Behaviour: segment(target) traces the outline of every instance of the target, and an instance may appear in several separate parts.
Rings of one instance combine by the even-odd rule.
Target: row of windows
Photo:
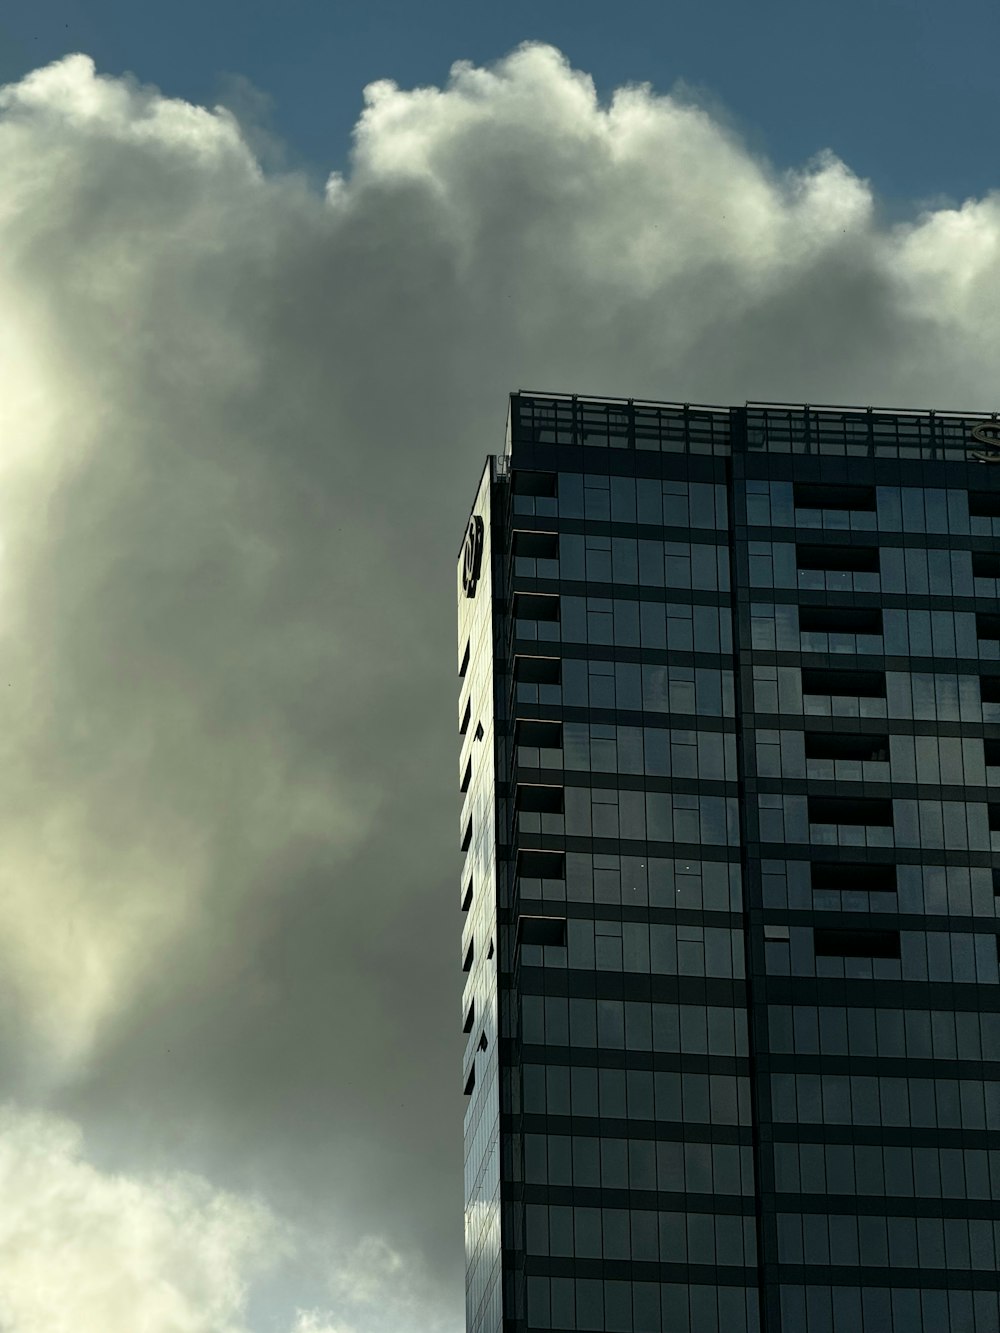
[[[756,649],[788,652],[940,657],[951,663],[957,657],[994,661],[1000,659],[1000,619],[984,612],[909,610],[890,608],[816,607],[786,603],[754,604],[751,608],[751,645]],[[519,639],[588,643],[658,650],[730,654],[732,650],[731,615],[729,607],[590,595],[520,594],[516,607],[515,634]],[[690,586],[678,578],[666,585],[672,589]]]
[[[965,786],[984,786],[988,780],[987,761],[1000,758],[993,743],[972,737],[914,736],[872,732],[851,737],[794,730],[758,729],[755,734],[758,776],[870,781]],[[821,750],[829,753],[810,755],[810,750]]]
[[[771,1075],[772,1119],[781,1122],[874,1125],[983,1130],[1000,1130],[1000,1082],[965,1079],[898,1078],[889,1076],[822,1074],[780,1074]]]
[[[876,863],[826,862],[816,860],[762,861],[763,906],[807,910],[872,910],[935,915],[995,915],[998,904],[993,872],[988,868],[953,865],[910,865],[899,861],[888,867]]]
[[[837,545],[807,548],[797,543],[750,541],[748,545],[749,583],[752,588],[766,588],[957,597],[990,597],[996,594],[997,576],[985,572],[993,566],[978,559],[971,551],[939,548],[881,546],[870,548],[872,569],[840,568],[839,564],[852,560],[858,562],[869,549]],[[829,568],[811,567],[824,559],[826,550]]]
[[[987,1200],[996,1198],[1000,1187],[1000,1150],[809,1143],[775,1143],[773,1149],[777,1192],[789,1193]]]
[[[931,672],[877,672],[754,665],[753,674],[755,708],[757,712],[899,718],[927,721],[1000,722],[1000,702],[994,701],[995,677]]]
[[[1000,1312],[997,1293],[993,1291],[950,1289],[884,1288],[849,1286],[783,1286],[781,1290],[781,1333],[891,1333],[995,1333],[1000,1329]]]
[[[566,658],[557,663],[556,672],[562,683],[538,683],[524,678],[528,671],[516,678],[516,702],[596,709],[625,710],[705,716],[734,716],[733,672],[714,669]]]
[[[814,630],[800,629],[795,642],[791,646],[791,651],[807,654],[873,655],[882,656],[895,652],[895,647],[888,646],[889,642],[882,632],[863,632],[862,625],[879,623],[873,618],[856,616],[856,630],[849,632],[834,629]],[[775,646],[768,642],[759,642],[752,632],[753,647],[769,648]],[[971,656],[987,656],[977,650]],[[953,654],[948,657],[949,662],[955,658]]]
[[[518,745],[517,762],[528,767],[561,768],[571,771],[603,772],[723,781],[736,781],[738,776],[735,733],[648,727],[619,726],[594,723],[564,722],[555,734],[562,742],[561,747],[548,749]]]
[[[743,931],[718,927],[636,922],[617,922],[570,919],[567,923],[567,946],[521,944],[522,964],[589,970],[698,977],[742,978],[745,974]],[[603,1022],[610,1024],[599,1044],[616,1044],[617,1018],[611,1019],[612,1013],[622,1014],[621,1001],[598,1001],[598,1033]],[[634,1016],[636,1027],[627,1043],[630,1049],[654,1049],[649,1044],[634,1046],[634,1042],[651,1042],[652,1032],[649,1005],[644,1005],[644,1017]],[[997,959],[994,945],[993,982],[997,981]]]
[[[560,617],[551,636],[553,640],[642,648],[650,650],[693,651],[730,654],[732,650],[731,614],[727,607],[651,601],[638,601],[621,598],[562,596],[560,600]],[[536,637],[528,631],[533,627],[519,619],[516,630],[518,637]],[[687,586],[679,582],[667,585],[672,588]]]
[[[995,986],[999,980],[997,935],[960,932],[870,932],[881,945],[883,936],[890,935],[895,939],[896,956],[851,956],[847,953],[821,956],[815,945],[813,928],[789,926],[789,942],[767,943],[766,948],[766,967],[769,974],[788,976],[865,978],[892,980],[975,983]],[[860,944],[864,943],[863,933],[857,932]]]
[[[1000,805],[980,802],[874,797],[836,797],[759,793],[755,803],[761,842],[964,851],[1000,850]],[[517,786],[518,828],[521,835],[541,834],[577,837],[699,844],[707,846],[737,846],[740,841],[738,798],[684,793],[522,783]]]
[[[777,1215],[778,1255],[781,1263],[961,1270],[997,1271],[1000,1266],[1000,1221],[958,1218],[833,1215],[788,1213]]]
[[[1000,1013],[964,1011],[797,1005],[768,1007],[769,1047],[775,1053],[947,1060],[1000,1061]]]
[[[729,528],[726,486],[711,483],[609,476],[603,474],[559,472],[554,478],[554,495],[536,496],[514,493],[513,514],[644,524],[658,526],[723,530]]]
[[[728,608],[597,596],[579,596],[521,592],[515,597],[513,631],[516,639],[551,643],[566,642],[591,643],[657,650],[723,652],[731,652],[731,622]],[[671,590],[691,586],[678,580],[670,584]]]
[[[745,1010],[719,1006],[687,1005],[612,1000],[599,1002],[589,998],[522,995],[521,1032],[523,1042],[561,1046],[595,1047],[598,1043],[597,1004],[604,1006],[600,1030],[615,1039],[625,1031],[638,1034],[650,1028],[658,1052],[682,1054],[707,1054],[723,1056],[746,1056],[748,1048]]]
[[[910,865],[900,862],[819,860],[815,855],[812,860],[760,861],[764,905],[809,910],[824,908],[861,910],[868,908],[944,916],[991,916],[996,909],[995,874],[986,866],[942,865]],[[520,897],[668,908],[689,908],[735,912],[741,907],[740,867],[737,861],[699,861],[656,856],[620,856],[616,853],[569,852],[552,858],[554,878],[541,878],[532,872],[532,862],[519,862]]]
[[[754,649],[800,652],[868,653],[893,656],[941,657],[949,661],[956,657],[993,659],[997,656],[997,640],[987,637],[993,627],[970,611],[904,609],[884,606],[872,620],[872,608],[863,608],[869,620],[862,619],[853,607],[843,608],[843,620],[828,613],[842,608],[818,608],[827,615],[809,615],[817,610],[792,603],[752,603],[751,608],[751,644]],[[846,627],[831,629],[805,629],[802,625],[822,625],[824,619],[832,625]],[[848,618],[854,616],[855,626],[847,628]]]
[[[740,868],[738,862],[678,860],[673,858],[607,854],[567,853],[565,857],[565,879],[539,879],[520,874],[518,882],[522,898],[537,898],[613,904],[706,910],[739,911],[741,907]]]
[[[524,1134],[524,1183],[579,1188],[623,1189],[724,1195],[752,1195],[754,1191],[752,1148],[730,1144],[565,1135]]]
[[[762,861],[763,905],[769,907],[809,910],[886,911],[926,915],[995,916],[999,903],[992,869],[954,865],[915,865],[806,860],[775,861]],[[717,862],[611,854],[567,853],[559,868],[559,878],[535,878],[520,871],[518,882],[522,899],[720,911],[741,911],[740,866],[735,862]]]
[[[760,840],[764,842],[810,843],[816,846],[832,845],[990,851],[993,847],[993,809],[985,802],[896,799],[888,800],[835,798],[824,804],[823,799],[795,794],[763,793],[756,798]]]
[[[728,544],[662,540],[631,537],[590,536],[560,532],[557,541],[558,556],[519,556],[515,545],[514,575],[518,576],[659,587],[728,591],[730,585]]]
[[[962,535],[995,535],[993,516],[977,512],[990,505],[966,490],[907,486],[879,486],[871,488],[870,509],[838,507],[836,489],[831,487],[830,503],[824,508],[804,508],[795,504],[794,483],[786,481],[747,480],[746,484],[746,519],[749,525],[775,527],[807,527],[845,531],[870,531]]]
[[[755,649],[795,652],[940,657],[951,660],[959,656],[994,661],[1000,657],[1000,622],[987,612],[828,606],[779,602],[752,604],[751,643]],[[518,604],[517,637],[616,643],[626,646],[685,651],[731,652],[729,607],[716,608],[720,628],[703,610],[691,631],[692,604],[665,604],[657,600],[617,598],[595,593],[589,595],[534,593],[522,595]],[[691,586],[680,581],[666,582],[670,590]],[[532,619],[551,622],[534,627]]]
[[[739,810],[736,798],[690,794],[567,786],[546,791],[563,791],[564,810],[551,812],[520,809],[518,826],[521,833],[540,832],[570,836],[688,843],[720,846],[739,844]],[[519,787],[523,800],[530,799],[530,787]]]
[[[844,487],[813,487],[809,504],[795,504],[793,482],[747,480],[746,485],[747,522],[752,526],[851,531],[954,535],[1000,536],[995,494],[952,489],[888,486],[871,487],[870,508],[850,508],[856,501],[843,498]],[[728,524],[726,487],[717,484],[562,472],[553,477],[550,496],[514,495],[514,514],[726,531]]]
[[[750,1080],[732,1075],[600,1068],[581,1066],[525,1064],[522,1068],[522,1110],[528,1114],[569,1115],[602,1118],[733,1125],[750,1123]]]
[[[779,570],[773,568],[771,555],[766,557],[750,555],[750,587],[755,588],[796,588],[802,591],[825,591],[837,593],[853,593],[876,594],[883,590],[878,571],[810,570],[796,569],[793,583],[785,581]],[[750,543],[751,547],[761,543]]]
[[[577,1330],[605,1330],[612,1333],[721,1333],[759,1333],[757,1289],[753,1287],[641,1282],[632,1283],[611,1280],[529,1277],[527,1281],[528,1326],[532,1329]]]
[[[528,1204],[525,1210],[525,1241],[528,1254],[555,1257],[734,1266],[756,1265],[755,1217],[733,1214],[535,1205]]]
[[[767,972],[772,975],[969,983],[994,986],[999,981],[997,936],[991,933],[872,930],[821,930],[795,925],[788,927],[765,926]],[[521,963],[528,966],[694,977],[742,978],[744,974],[743,931],[714,927],[636,922],[617,923],[572,919],[567,923],[566,944],[522,943]],[[661,1049],[653,1036],[647,1009],[644,1017],[627,1002],[624,1010],[633,1015],[622,1029],[612,1015],[621,1001],[603,1000],[599,1003],[598,1045],[619,1045],[638,1050]]]

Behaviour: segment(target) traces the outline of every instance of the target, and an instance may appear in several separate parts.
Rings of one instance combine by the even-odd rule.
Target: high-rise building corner
[[[465,1221],[468,1333],[1000,1333],[1000,423],[985,414],[750,403],[723,407],[513,393],[504,451],[486,460],[460,553],[457,579],[464,996]]]

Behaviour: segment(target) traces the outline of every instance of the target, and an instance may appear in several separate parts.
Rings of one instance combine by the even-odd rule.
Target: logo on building
[[[971,435],[973,439],[985,447],[978,449],[967,450],[967,457],[982,463],[1000,463],[1000,422],[991,421],[981,423],[972,429]]]
[[[484,535],[483,519],[477,514],[470,518],[464,545],[462,579],[464,591],[469,598],[474,597],[481,571]]]

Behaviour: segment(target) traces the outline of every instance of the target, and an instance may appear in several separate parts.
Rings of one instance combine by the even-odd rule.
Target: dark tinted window
[[[831,928],[815,928],[814,933],[814,946],[816,956],[867,958],[900,958],[900,939],[898,931],[884,930],[855,930]]]

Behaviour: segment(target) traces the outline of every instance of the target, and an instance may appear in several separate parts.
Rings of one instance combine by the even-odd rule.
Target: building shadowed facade
[[[1000,448],[997,424],[982,415],[751,404],[719,408],[520,393],[511,396],[507,443],[482,474],[458,568],[463,881],[467,1326],[471,1333],[596,1330],[656,1333],[999,1333],[1000,1251]]]

